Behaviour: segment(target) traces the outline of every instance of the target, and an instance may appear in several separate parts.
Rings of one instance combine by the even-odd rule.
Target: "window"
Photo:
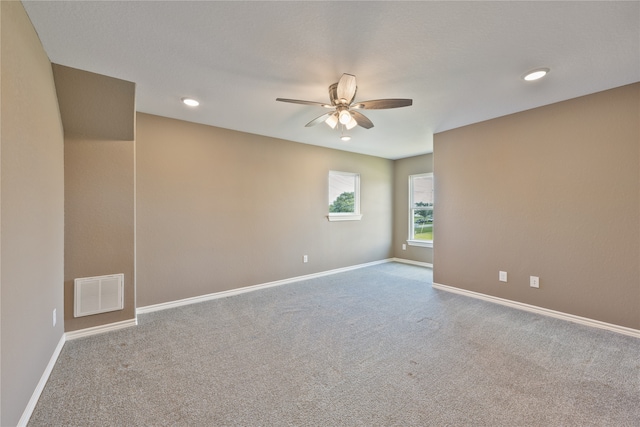
[[[360,220],[362,216],[360,213],[360,178],[359,174],[345,172],[329,171],[328,209],[329,213],[327,217],[329,221]]]
[[[433,247],[433,203],[434,199],[433,182],[433,173],[424,173],[426,174],[409,175],[409,234],[408,245],[418,246]]]

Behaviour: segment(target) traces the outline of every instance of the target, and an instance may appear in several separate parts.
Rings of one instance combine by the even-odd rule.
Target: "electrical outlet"
[[[303,255],[303,263],[307,263],[308,261],[308,257],[307,255]]]
[[[530,276],[530,287],[537,288],[539,288],[539,277],[535,276]]]
[[[402,244],[402,250],[406,250],[406,244]]]
[[[53,320],[53,327],[55,327],[57,322],[57,317],[56,312],[57,314],[55,307],[53,310],[52,318],[53,316],[52,322]]]
[[[499,274],[499,281],[503,282],[507,282],[507,272],[505,271],[500,271]]]

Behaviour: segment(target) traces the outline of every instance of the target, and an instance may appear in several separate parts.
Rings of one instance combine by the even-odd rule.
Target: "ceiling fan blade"
[[[412,105],[412,99],[382,99],[378,100],[372,100],[355,103],[351,108],[358,109],[387,109],[403,107]]]
[[[328,118],[334,114],[333,112],[328,112],[330,113],[326,113],[316,118],[305,125],[305,127],[310,127],[318,124],[324,122]]]
[[[311,105],[320,106],[326,108],[333,108],[333,106],[328,104],[324,103],[309,101],[290,99],[281,98],[277,98],[276,101],[292,103],[307,105]]]
[[[358,125],[366,129],[369,129],[375,126],[373,124],[366,116],[356,111],[353,111],[351,110],[350,112],[352,116],[357,122]]]
[[[356,76],[348,74],[343,74],[338,82],[337,89],[337,99],[340,100],[344,99],[347,105],[351,103],[355,96],[357,88],[356,83]]]

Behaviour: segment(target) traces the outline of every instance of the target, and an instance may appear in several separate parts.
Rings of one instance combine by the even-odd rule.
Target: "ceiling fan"
[[[357,91],[356,76],[349,74],[343,74],[339,81],[329,86],[329,93],[330,103],[324,103],[291,99],[277,98],[276,101],[318,106],[333,110],[316,118],[305,125],[307,127],[313,126],[323,122],[335,129],[338,124],[349,130],[358,125],[366,129],[370,129],[374,126],[371,121],[357,110],[365,110],[398,108],[412,105],[412,99],[383,99],[358,102],[354,102],[355,96]]]

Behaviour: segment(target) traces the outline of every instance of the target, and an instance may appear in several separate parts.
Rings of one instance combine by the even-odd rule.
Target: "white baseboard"
[[[17,425],[19,427],[27,426],[29,420],[44,388],[55,365],[66,340],[65,334],[63,334],[60,339],[36,387]]]
[[[614,332],[638,338],[640,338],[640,330],[617,325],[583,317],[557,311],[514,301],[488,295],[437,283],[433,283],[432,288],[463,295],[478,299],[534,313],[556,318],[567,321]]]
[[[68,341],[80,338],[103,333],[117,330],[137,325],[137,318],[127,320],[93,327],[78,330],[65,333],[66,339]]]
[[[413,265],[429,268],[433,268],[433,264],[424,262],[410,260],[399,258],[392,258],[392,261],[395,262]]]
[[[377,261],[336,269],[276,281],[224,291],[204,295],[196,297],[187,298],[169,302],[156,304],[137,308],[136,315],[148,313],[212,300],[268,288],[296,282],[330,275],[353,270],[394,261],[394,259],[385,259]]]

